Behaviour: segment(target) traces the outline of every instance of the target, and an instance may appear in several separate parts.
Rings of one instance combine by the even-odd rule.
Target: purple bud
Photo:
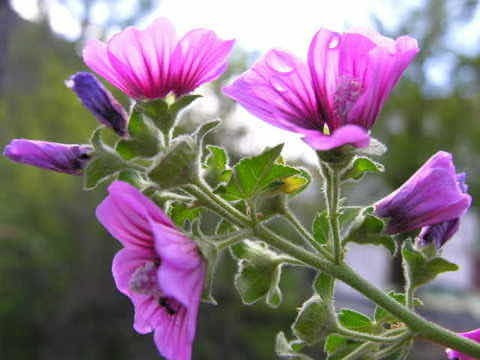
[[[23,139],[14,139],[4,148],[4,155],[13,161],[68,174],[77,175],[81,175],[83,170],[90,158],[93,148],[88,145],[66,144],[42,141]]]
[[[451,154],[440,151],[433,156],[397,190],[375,204],[375,212],[378,217],[390,218],[386,232],[392,234],[410,231],[430,226],[434,226],[460,218],[468,209],[471,203],[471,196],[466,193],[465,174],[457,174],[454,165]],[[453,223],[441,228],[426,229],[423,235],[430,239],[435,238],[435,242],[441,243],[445,241],[446,236],[451,236],[456,229]]]
[[[478,359],[471,356],[462,353],[456,350],[450,349],[446,349],[446,353],[449,360],[473,360]],[[459,333],[457,334],[461,336],[467,338],[476,342],[480,342],[480,329],[476,329],[468,332]]]
[[[127,120],[128,116],[125,110],[113,96],[91,73],[85,72],[78,72],[70,77],[66,82],[67,87],[71,88],[76,94],[82,103],[97,119],[101,123],[113,129],[118,135],[124,137],[127,133]]]
[[[460,223],[460,218],[454,218],[454,219],[442,222],[429,226],[423,227],[421,231],[416,240],[417,245],[421,247],[431,245],[429,244],[434,244],[437,249],[439,249],[458,231]],[[468,190],[468,186],[466,183],[466,173],[459,173],[456,177],[458,186],[463,193],[466,193]]]

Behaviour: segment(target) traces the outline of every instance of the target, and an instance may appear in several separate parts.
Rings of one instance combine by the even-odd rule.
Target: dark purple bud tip
[[[440,249],[459,229],[460,220],[461,219],[457,218],[452,220],[442,222],[434,225],[423,227],[416,240],[417,245],[421,247],[427,246],[433,243],[436,249]]]
[[[58,172],[76,175],[81,175],[91,156],[93,148],[88,145],[66,144],[42,141],[23,139],[14,139],[5,147],[3,155],[15,162],[26,164]]]
[[[125,110],[121,105],[105,87],[99,82],[95,76],[88,72],[78,72],[70,77],[66,82],[67,87],[71,88],[76,94],[82,103],[97,119],[101,123],[113,129],[118,135],[123,137],[127,135],[127,122],[128,116]]]

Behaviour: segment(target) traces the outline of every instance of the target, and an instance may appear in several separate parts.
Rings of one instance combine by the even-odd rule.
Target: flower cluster
[[[90,144],[67,144],[14,138],[5,148],[4,155],[14,161],[73,175],[89,174],[97,180],[116,176],[124,170],[141,173],[131,184],[117,179],[108,188],[108,195],[98,207],[96,213],[98,220],[123,247],[114,257],[112,271],[117,289],[130,298],[134,308],[134,329],[141,334],[154,332],[154,341],[161,355],[170,360],[190,360],[202,294],[207,288],[208,259],[200,240],[176,226],[172,220],[148,195],[162,186],[157,180],[170,170],[166,164],[179,171],[179,177],[189,179],[191,169],[199,171],[201,164],[185,165],[186,161],[198,161],[198,132],[193,136],[170,140],[156,121],[174,116],[182,107],[175,108],[167,97],[186,104],[192,100],[187,95],[203,84],[217,79],[225,70],[234,41],[221,39],[211,30],[194,29],[178,39],[171,23],[162,17],[143,30],[130,27],[114,36],[106,43],[96,40],[88,41],[83,52],[84,63],[93,71],[136,102],[129,112],[92,73],[79,71],[65,82],[103,127],[113,130],[117,137],[115,146],[109,147],[101,142],[96,131]],[[223,93],[235,100],[253,114],[272,125],[298,133],[319,155],[344,151],[350,155],[344,173],[353,165],[357,149],[368,147],[371,141],[370,131],[390,93],[419,50],[416,40],[407,36],[390,39],[372,31],[352,30],[343,34],[321,29],[313,36],[306,61],[278,49],[270,50],[248,70],[223,89]],[[388,222],[383,236],[416,231],[415,249],[423,260],[422,249],[429,247],[437,251],[457,232],[461,218],[471,205],[465,173],[457,173],[451,154],[441,151],[434,155],[396,191],[376,202],[368,216],[384,218]],[[235,184],[216,188],[225,192],[213,205],[222,209],[226,201],[268,190],[272,195],[274,186],[294,183],[295,192],[307,182],[298,170],[281,165],[277,155],[268,166],[284,176],[274,175],[276,182],[266,176],[257,187],[236,189]],[[256,244],[258,253],[250,263],[245,259],[247,250],[235,255],[240,259],[242,272],[268,267],[276,280],[275,286],[262,289],[261,294],[274,304],[280,301],[278,286],[282,261],[291,257],[281,257]],[[218,169],[220,182],[241,181],[242,174],[232,177],[231,169]],[[249,212],[243,213],[227,204],[226,211],[242,217],[233,227],[249,221]],[[474,359],[455,350],[447,349],[449,359]],[[480,342],[479,330],[459,335]],[[252,166],[248,171],[258,179],[265,174]],[[183,199],[190,194],[186,187],[173,199]],[[219,162],[225,168],[226,155],[221,153]],[[158,139],[160,133],[167,137],[160,147]],[[329,251],[317,243],[317,250],[323,254]],[[329,209],[329,218],[337,216],[336,209]],[[196,193],[208,198],[201,186]],[[335,169],[326,162],[326,173]],[[144,162],[135,163],[136,156],[143,157]],[[139,108],[145,111],[135,118]],[[338,202],[333,195],[329,201]]]

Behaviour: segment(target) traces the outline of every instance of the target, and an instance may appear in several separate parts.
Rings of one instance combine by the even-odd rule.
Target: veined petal
[[[196,29],[189,32],[180,40],[175,49],[172,56],[172,90],[178,97],[193,90],[203,83],[214,80],[220,76],[226,70],[227,64],[227,59],[234,45],[234,40],[229,40],[225,41],[218,38],[214,32],[206,29]]]
[[[141,98],[141,91],[136,85],[130,81],[129,77],[124,74],[112,65],[109,58],[106,44],[95,39],[93,40],[89,40],[83,50],[83,59],[86,65],[92,70],[103,77],[112,84],[126,94],[134,98]]]
[[[306,143],[316,150],[325,151],[346,145],[350,145],[358,148],[362,148],[368,146],[370,142],[370,137],[368,133],[365,129],[355,125],[345,125],[333,131],[333,133],[329,135],[325,135],[320,131],[310,131],[303,139]]]
[[[378,216],[390,218],[387,229],[387,233],[394,233],[405,232],[427,226],[459,218],[467,211],[471,203],[471,196],[464,192],[465,187],[456,173],[451,154],[444,152],[438,152],[433,156],[397,190],[375,204],[375,211]]]
[[[151,221],[173,227],[171,220],[149,199],[138,190],[125,182],[116,181],[109,186],[109,194],[96,209],[96,215],[98,219],[106,229],[126,247],[154,248],[154,236],[150,225]]]
[[[135,271],[146,263],[155,259],[155,254],[152,250],[136,248],[123,248],[115,256],[112,265],[112,272],[116,285],[120,292],[128,296],[132,296],[132,292],[129,287],[130,280]]]
[[[318,106],[313,89],[310,75],[307,66],[300,60],[288,53],[278,50],[271,50],[263,57],[249,70],[240,76],[230,85],[222,89],[224,93],[238,102],[253,114],[274,125],[291,131],[302,132],[306,130],[321,129],[323,125],[323,120],[318,112]]]

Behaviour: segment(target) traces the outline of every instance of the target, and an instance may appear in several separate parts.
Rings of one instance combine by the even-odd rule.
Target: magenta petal
[[[109,186],[109,196],[96,208],[96,215],[98,219],[106,229],[126,247],[130,247],[153,248],[154,244],[153,235],[150,223],[151,221],[173,227],[173,223],[153,202],[132,186],[124,182],[116,181]]]
[[[446,349],[446,352],[448,359],[453,360],[477,360],[477,359],[471,356],[462,353],[456,350],[450,349]],[[480,342],[480,329],[476,329],[468,332],[460,333],[458,335],[465,337],[477,342]]]
[[[225,41],[218,38],[214,32],[206,29],[196,29],[189,32],[180,40],[175,49],[172,56],[172,89],[177,96],[190,92],[205,82],[212,81],[219,77],[226,69],[228,56],[233,48],[234,40],[229,40]]]
[[[464,192],[466,186],[463,182],[463,174],[457,175],[451,154],[440,151],[434,155],[401,186],[395,191],[375,204],[376,215],[381,217],[390,218],[387,229],[390,234],[409,231],[451,220],[461,217],[469,209],[471,202],[471,196]]]
[[[350,145],[359,148],[367,147],[370,142],[370,137],[368,133],[365,129],[355,125],[346,125],[336,129],[331,135],[325,135],[319,131],[310,131],[303,139],[306,143],[316,150],[323,151],[331,150],[346,145]]]
[[[189,332],[190,327],[196,328],[196,319],[192,324],[190,311],[182,307],[174,316],[166,317],[160,326],[155,328],[154,339],[156,345],[161,355],[170,360],[191,360],[192,348],[194,339],[194,335]]]
[[[289,53],[278,50],[271,50],[263,57],[249,70],[240,76],[230,85],[223,88],[223,93],[235,100],[253,114],[273,125],[289,130],[297,132],[319,128],[323,127],[323,120],[318,111],[318,106],[313,89],[309,72],[306,64]]]
[[[155,259],[155,253],[151,250],[134,248],[136,249],[124,248],[119,251],[115,256],[112,265],[112,273],[117,287],[119,291],[126,295],[131,296],[132,294],[129,288],[129,283],[132,276],[135,271],[146,263]]]

